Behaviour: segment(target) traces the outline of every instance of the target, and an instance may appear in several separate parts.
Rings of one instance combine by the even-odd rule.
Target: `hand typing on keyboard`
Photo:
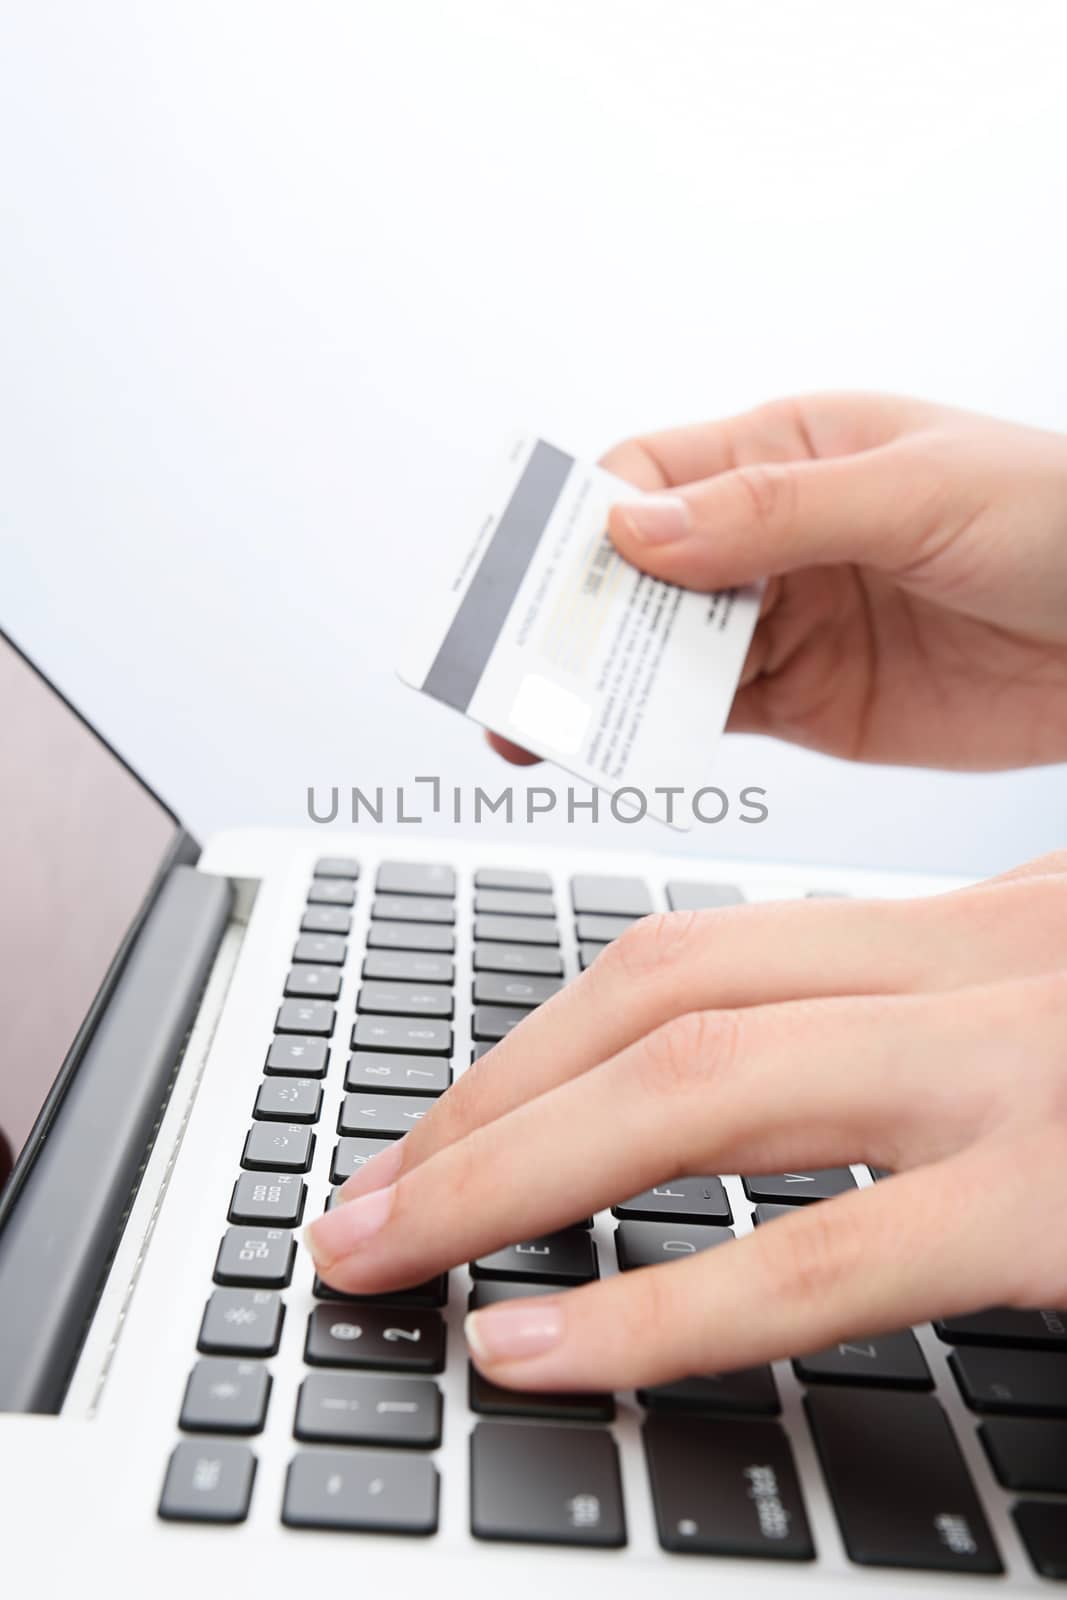
[[[1067,853],[960,892],[914,902],[792,901],[645,917],[605,948],[583,975],[543,1002],[428,1107],[416,1126],[348,1179],[340,1203],[307,1230],[320,1275],[339,1291],[365,1296],[423,1283],[444,1268],[474,1260],[481,1285],[515,1276],[508,1250],[543,1250],[543,1238],[611,1205],[620,1206],[620,1276],[589,1283],[578,1231],[542,1281],[550,1290],[502,1304],[498,1295],[480,1294],[468,1328],[473,1357],[492,1383],[529,1390],[620,1390],[826,1351],[840,1341],[987,1308],[1067,1305],[1065,1141],[1067,1130]],[[626,1197],[698,1183],[684,1205],[696,1227],[671,1227],[678,1255],[649,1268],[660,1233]],[[720,1226],[721,1186],[681,1175],[720,1172],[775,1174],[746,1182],[760,1226],[740,1240]],[[821,1169],[818,1205],[784,1207],[790,1177]],[[895,1176],[857,1190],[847,1165],[860,1159]]]

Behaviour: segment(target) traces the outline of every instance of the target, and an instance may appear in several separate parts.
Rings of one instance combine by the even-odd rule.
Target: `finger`
[[[967,1313],[991,1303],[1011,1303],[1017,1288],[1011,1265],[1018,1260],[1018,1213],[1002,1194],[1003,1165],[994,1146],[984,1145],[882,1184],[804,1208],[738,1241],[670,1264],[634,1271],[562,1295],[486,1308],[467,1318],[468,1341],[478,1367],[496,1383],[528,1389],[625,1389],[806,1354],[850,1338],[875,1336],[939,1316]]]
[[[320,1275],[340,1291],[377,1295],[514,1242],[551,1232],[666,1179],[692,1172],[775,1171],[792,1162],[810,1168],[863,1159],[895,1171],[917,1160],[932,1159],[969,1137],[987,1112],[986,1059],[1004,1071],[1003,1038],[991,1045],[991,1006],[961,1010],[950,997],[808,1001],[737,1012],[695,1013],[675,1020],[601,1066],[475,1131],[381,1189],[336,1207],[311,1225],[307,1235]],[[932,1069],[964,1052],[968,1061],[968,1094],[960,1097],[951,1078]]]
[[[541,758],[535,754],[526,750],[494,732],[488,732],[486,736],[491,747],[506,760],[512,764],[519,766],[526,766],[537,764]]]
[[[680,1014],[716,1008],[746,1008],[775,1002],[822,997],[926,992],[1047,971],[1067,944],[1067,907],[1060,880],[989,885],[918,901],[790,901],[646,918],[604,951],[588,971],[535,1011],[480,1061],[468,1068],[389,1158],[393,1170],[386,1177],[380,1159],[368,1164],[344,1186],[348,1199],[376,1187],[520,1105],[584,1073]]]
[[[928,453],[905,441],[834,459],[748,464],[670,491],[619,502],[611,511],[610,530],[618,550],[628,560],[663,580],[704,591],[744,584],[811,566],[858,561],[891,573],[914,567],[923,554],[923,544],[945,518],[941,507],[947,490]]]

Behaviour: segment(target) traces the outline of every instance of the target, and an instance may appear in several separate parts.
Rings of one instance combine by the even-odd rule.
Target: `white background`
[[[893,0],[782,4],[686,0],[383,0],[377,4],[4,0],[0,19],[0,619],[202,833],[237,822],[303,822],[307,784],[375,786],[424,773],[495,787],[507,776],[472,726],[402,687],[391,671],[415,578],[456,522],[503,436],[525,426],[589,455],[631,430],[735,410],[783,391],[843,385],[904,390],[1067,429],[1065,193],[1067,8],[1060,0]],[[856,770],[757,740],[730,740],[708,776],[733,793],[745,782],[766,786],[772,817],[760,829],[728,823],[687,837],[697,851],[982,871],[1067,841],[1067,769],[986,778]],[[680,839],[649,823],[594,836],[678,849]]]

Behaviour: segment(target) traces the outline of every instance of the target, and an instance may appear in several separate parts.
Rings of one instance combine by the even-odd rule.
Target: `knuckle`
[[[795,506],[795,475],[787,465],[761,463],[739,467],[734,474],[737,487],[746,500],[749,513],[757,527],[770,530],[787,523]]]
[[[680,1015],[650,1033],[645,1040],[641,1060],[641,1075],[649,1092],[657,1096],[667,1093],[686,1094],[707,1083],[709,1078],[726,1070],[736,1054],[740,1021],[737,1014],[729,1011],[701,1011]]]
[[[603,952],[592,970],[629,980],[639,979],[669,963],[680,959],[690,952],[698,922],[698,914],[694,912],[665,912],[644,917],[628,929]]]

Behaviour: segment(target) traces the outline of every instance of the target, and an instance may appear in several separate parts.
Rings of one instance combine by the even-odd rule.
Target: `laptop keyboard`
[[[315,865],[243,1146],[179,1417],[180,1438],[167,1465],[158,1514],[175,1521],[241,1523],[257,1492],[255,1438],[277,1406],[290,1411],[292,1442],[280,1519],[289,1527],[429,1536],[438,1530],[440,1486],[434,1452],[442,1441],[447,1297],[467,1292],[460,1269],[383,1298],[345,1298],[316,1279],[311,1308],[286,1305],[297,1249],[294,1230],[387,1141],[408,1132],[453,1080],[457,1011],[469,1007],[472,1058],[480,1057],[566,981],[560,922],[569,918],[582,969],[655,903],[639,878],[575,875],[563,905],[547,872],[496,867],[479,870],[461,900],[456,872],[446,864],[383,862],[368,888],[354,859],[325,857]],[[848,1557],[858,1565],[997,1575],[1003,1564],[965,1456],[914,1331],[845,1342],[792,1363],[804,1400],[785,1423],[778,1381],[770,1365],[638,1390],[645,1469],[659,1542],[665,1551],[792,1561],[817,1559],[805,1485],[794,1452],[797,1429],[807,1427]],[[617,1548],[627,1543],[627,1514],[615,1435],[616,1397],[606,1393],[514,1393],[468,1369],[468,1420],[449,1418],[471,1434],[467,1500],[474,1539]],[[997,1483],[1024,1496],[1011,1510],[1033,1567],[1044,1576],[1067,1578],[1067,1504],[1047,1496],[1067,1495],[1067,1311],[996,1310],[935,1325]],[[759,1226],[857,1185],[853,1168],[673,1180],[613,1207],[613,1245],[620,1272],[655,1264],[732,1241],[739,1222]],[[471,1308],[587,1283],[601,1274],[592,1217],[553,1235],[517,1242],[469,1264]],[[302,1317],[304,1374],[296,1392],[277,1393],[268,1359],[278,1351],[287,1316]],[[725,906],[744,898],[732,884],[671,881],[663,889],[672,910]],[[470,914],[472,992],[456,992],[456,927]],[[365,946],[352,949],[353,909],[365,893],[371,901]],[[309,1181],[320,1139],[330,1144],[328,1193]],[[346,972],[360,979],[354,1016],[338,1007]],[[325,1091],[342,1092],[336,1122],[324,1123]]]

